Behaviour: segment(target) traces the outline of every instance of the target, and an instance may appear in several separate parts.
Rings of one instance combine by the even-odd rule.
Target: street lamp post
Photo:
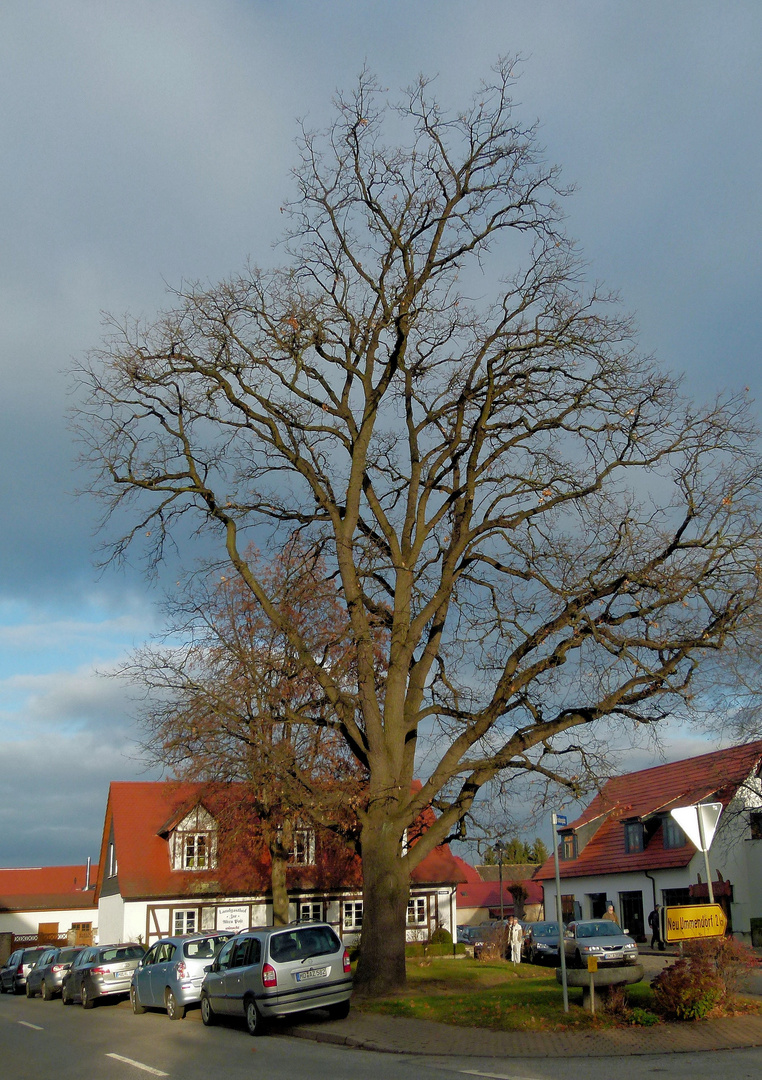
[[[501,923],[504,922],[504,907],[503,884],[503,858],[505,847],[504,843],[499,839],[494,846],[498,854],[499,876],[500,908],[500,915]]]

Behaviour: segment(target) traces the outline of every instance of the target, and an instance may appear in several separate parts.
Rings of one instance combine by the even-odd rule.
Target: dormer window
[[[573,860],[577,858],[578,854],[577,839],[576,834],[572,833],[563,833],[561,841],[562,849],[561,856],[563,860]]]
[[[184,856],[183,869],[208,869],[209,862],[210,836],[204,832],[195,834],[185,834],[184,839]]]
[[[626,822],[624,828],[625,850],[627,854],[642,852],[644,849],[644,830],[642,821]]]
[[[172,870],[201,871],[217,868],[217,831],[215,819],[202,806],[198,806],[180,821],[169,837]]]
[[[675,819],[670,816],[666,816],[662,819],[663,849],[678,849],[684,847],[686,843],[686,837],[684,832]]]
[[[315,864],[315,834],[314,829],[303,827],[298,827],[294,829],[292,848],[289,861],[293,865],[301,865],[303,866]]]

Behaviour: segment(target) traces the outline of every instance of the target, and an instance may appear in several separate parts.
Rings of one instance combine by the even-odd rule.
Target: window
[[[666,849],[678,849],[684,847],[686,843],[686,836],[682,829],[671,815],[663,818],[663,847]]]
[[[762,840],[762,812],[756,811],[750,813],[751,840]]]
[[[203,832],[196,834],[185,834],[184,839],[183,869],[207,869],[209,865],[209,836]]]
[[[296,865],[315,865],[315,835],[314,830],[307,828],[296,828],[294,831],[293,844],[290,859],[290,863]]]
[[[575,896],[572,894],[562,894],[561,897],[562,915],[562,919],[565,924],[574,920],[576,916],[576,911]]]
[[[363,903],[360,899],[359,901],[350,901],[344,902],[343,909],[343,926],[345,930],[356,930],[361,928],[363,915]]]
[[[563,860],[572,860],[577,858],[577,836],[573,833],[566,833],[562,835],[562,852],[561,856]]]
[[[625,853],[631,853],[643,852],[644,848],[644,834],[642,821],[625,823],[624,829],[625,843]]]
[[[108,863],[107,878],[116,877],[118,869],[114,843],[113,842],[109,844],[108,855]]]
[[[174,935],[192,934],[196,932],[197,924],[197,913],[196,909],[179,909],[174,912],[173,919]]]
[[[179,822],[169,838],[169,846],[172,869],[198,871],[208,870],[216,867],[216,821],[202,805],[196,807]]]
[[[427,920],[426,905],[426,896],[411,897],[408,902],[407,915],[407,921],[408,925],[414,924],[417,925],[426,924]]]
[[[323,906],[321,901],[301,901],[298,907],[298,921],[303,922],[318,921],[322,921],[323,917]]]

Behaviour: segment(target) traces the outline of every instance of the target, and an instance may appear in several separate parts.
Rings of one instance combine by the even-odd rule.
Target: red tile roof
[[[762,740],[752,743],[642,770],[609,779],[580,817],[569,825],[569,830],[577,831],[583,826],[600,821],[600,826],[576,859],[560,861],[560,877],[579,877],[636,870],[669,868],[687,866],[697,849],[689,842],[680,849],[664,849],[662,839],[662,825],[658,826],[643,852],[625,853],[623,820],[644,820],[657,814],[664,814],[674,807],[694,804],[710,797],[727,805],[743,782],[753,773],[758,772],[762,761]],[[551,856],[535,875],[535,879],[547,880],[554,877],[554,862]]]
[[[113,782],[110,787],[101,850],[101,866],[106,866],[110,833],[113,826],[120,894],[126,899],[145,899],[178,896],[269,893],[269,857],[262,846],[249,848],[235,861],[220,854],[220,869],[184,871],[171,869],[166,832],[201,801],[214,816],[216,798],[206,785],[166,781],[162,782]],[[361,887],[360,860],[342,843],[328,839],[317,867],[289,867],[290,885],[311,888]],[[412,880],[419,884],[455,883],[466,880],[461,860],[452,855],[448,846],[444,845],[427,855],[412,872]],[[103,886],[103,879],[98,880],[98,896]]]
[[[473,882],[457,885],[457,907],[462,909],[466,908],[485,907],[494,909],[500,907],[500,886],[499,881],[483,881]],[[514,898],[510,890],[512,885],[520,884],[526,894],[525,903],[534,904],[542,902],[543,898],[542,888],[538,881],[530,880],[524,880],[517,882],[503,880],[503,906],[507,914],[513,913],[514,905]]]
[[[88,871],[85,865],[39,868],[22,868],[0,869],[0,910],[6,911],[45,910],[68,910],[95,907],[95,888],[84,891]],[[90,882],[93,887],[97,876],[98,866],[91,866]]]

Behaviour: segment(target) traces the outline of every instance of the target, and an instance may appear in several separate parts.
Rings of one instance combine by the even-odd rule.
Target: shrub
[[[619,984],[609,987],[605,996],[604,1007],[604,1011],[610,1015],[621,1021],[626,1021],[630,1019],[631,1013],[628,1003],[627,985]]]
[[[479,959],[492,961],[496,960],[503,959],[510,955],[509,933],[507,925],[498,925],[491,929],[485,940],[480,954]]]
[[[430,940],[432,944],[452,944],[452,935],[445,927],[438,926],[431,935]]]
[[[655,1007],[660,1014],[669,1019],[686,1020],[695,1020],[703,1018],[723,999],[724,991],[723,983],[710,963],[699,957],[682,957],[663,971],[652,983]]]
[[[757,965],[756,955],[751,947],[731,937],[698,940],[685,947],[685,952],[691,964],[698,963],[705,964],[714,971],[722,986],[722,1000],[724,1004],[730,1004],[742,985],[750,970]]]
[[[636,1025],[649,1027],[659,1023],[660,1019],[656,1014],[647,1009],[639,1007],[634,1007],[629,1014],[629,1019],[632,1024]]]

